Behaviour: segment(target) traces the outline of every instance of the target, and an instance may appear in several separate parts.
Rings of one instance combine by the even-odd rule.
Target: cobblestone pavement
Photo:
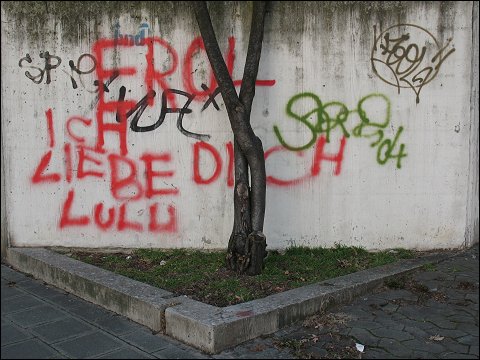
[[[2,265],[1,276],[1,358],[235,358],[463,358],[479,359],[479,277],[478,244],[475,247],[437,265],[427,266],[412,275],[393,279],[375,293],[357,299],[352,303],[329,310],[326,314],[318,314],[299,324],[289,327],[271,335],[258,338],[216,355],[210,356],[161,334],[154,335],[145,327],[22,274]]]

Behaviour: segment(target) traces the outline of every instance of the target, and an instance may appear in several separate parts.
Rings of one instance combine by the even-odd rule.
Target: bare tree
[[[235,182],[234,191],[234,223],[232,233],[229,240],[226,262],[229,268],[238,272],[253,275],[260,274],[263,268],[266,251],[266,238],[263,231],[266,197],[266,180],[264,152],[261,140],[255,134],[250,123],[251,110],[255,92],[255,86],[261,54],[264,30],[264,22],[266,11],[266,2],[254,2],[247,56],[240,91],[237,95],[233,82],[219,48],[207,6],[206,1],[195,1],[193,6],[208,57],[221,92],[234,136]]]

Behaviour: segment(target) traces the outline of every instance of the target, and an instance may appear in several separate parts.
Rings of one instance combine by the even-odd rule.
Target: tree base
[[[261,274],[261,273],[264,268],[264,260],[267,254],[266,247],[266,237],[261,231],[254,231],[245,238],[245,235],[238,234],[234,236],[234,243],[231,250],[227,253],[226,264],[228,268],[241,274],[245,273],[252,276]]]

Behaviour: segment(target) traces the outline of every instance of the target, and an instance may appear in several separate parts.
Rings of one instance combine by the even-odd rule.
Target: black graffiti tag
[[[388,28],[377,36],[376,31],[376,26],[374,26],[374,43],[371,55],[371,62],[374,73],[385,82],[393,86],[397,87],[399,94],[401,88],[410,88],[416,93],[416,103],[420,102],[420,93],[423,87],[434,79],[438,73],[442,64],[455,50],[451,44],[452,39],[448,39],[446,44],[442,46],[438,43],[437,39],[427,30],[419,26],[411,24],[400,24]]]

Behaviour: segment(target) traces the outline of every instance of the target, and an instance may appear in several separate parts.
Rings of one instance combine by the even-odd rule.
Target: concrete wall
[[[208,95],[216,88],[191,8],[183,2],[2,2],[2,236],[15,246],[160,247],[226,248],[233,221],[232,135],[221,96]],[[478,20],[473,25],[474,2],[273,2],[267,16],[265,37],[252,115],[252,126],[265,145],[268,182],[265,232],[269,249],[300,245],[312,246],[354,245],[372,249],[401,247],[425,249],[458,247],[478,240],[478,85],[478,38]],[[219,41],[236,84],[241,80],[248,38],[251,7],[247,3],[211,3],[211,12]],[[115,112],[127,111],[137,104],[146,107],[137,120],[115,122]],[[144,97],[153,90],[156,95],[148,101]]]

